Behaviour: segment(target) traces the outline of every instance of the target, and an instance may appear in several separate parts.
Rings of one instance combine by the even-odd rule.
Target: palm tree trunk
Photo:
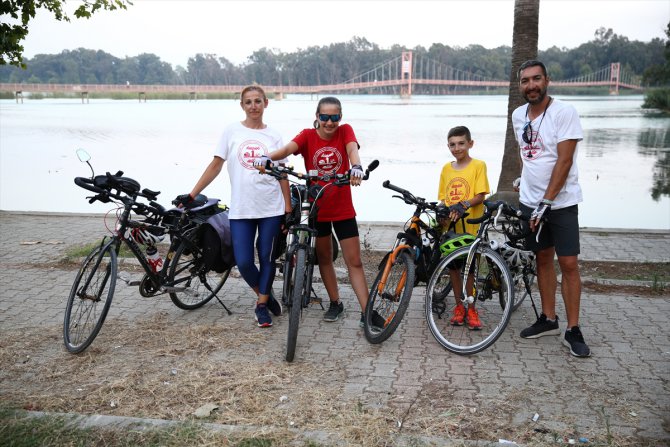
[[[521,162],[519,154],[519,147],[514,134],[511,117],[514,110],[525,102],[518,88],[517,70],[524,61],[537,58],[538,50],[538,29],[540,0],[515,0],[512,53],[512,61],[510,77],[507,122],[505,145],[500,175],[497,187],[497,192],[513,192],[512,183],[521,173]]]

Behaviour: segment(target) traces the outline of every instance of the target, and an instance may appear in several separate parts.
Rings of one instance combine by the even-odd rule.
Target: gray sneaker
[[[342,314],[344,310],[343,303],[339,302],[334,302],[330,301],[329,309],[324,314],[323,320],[327,322],[333,322],[337,321]]]
[[[574,326],[570,329],[566,330],[563,342],[564,345],[570,348],[570,352],[573,356],[578,357],[589,357],[591,354],[589,347],[587,346],[585,342],[579,326]]]
[[[529,327],[521,331],[520,336],[523,338],[532,339],[550,335],[560,335],[560,330],[558,322],[558,315],[555,320],[548,320],[545,314],[541,314],[537,321]]]

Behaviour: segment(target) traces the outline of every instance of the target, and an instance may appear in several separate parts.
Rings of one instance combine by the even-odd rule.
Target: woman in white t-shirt
[[[275,267],[271,258],[273,241],[280,229],[285,214],[291,211],[288,181],[278,181],[270,176],[260,175],[253,165],[253,160],[283,146],[281,135],[263,122],[263,116],[268,100],[262,88],[256,84],[242,89],[240,104],[247,117],[242,121],[231,124],[225,130],[215,150],[213,159],[189,194],[192,199],[217,177],[226,161],[231,183],[231,200],[229,216],[233,248],[236,262],[241,275],[257,295],[256,318],[259,327],[269,327],[273,325],[268,310],[276,316],[281,314],[281,304],[270,294]],[[259,268],[254,263],[254,245],[258,252]]]

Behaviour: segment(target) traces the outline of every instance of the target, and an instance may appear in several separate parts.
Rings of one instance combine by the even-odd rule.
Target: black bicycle
[[[315,247],[317,236],[315,225],[318,212],[318,201],[324,197],[324,193],[331,187],[345,186],[350,183],[349,174],[317,175],[314,170],[306,174],[297,172],[291,167],[282,166],[277,164],[272,164],[265,167],[264,173],[273,176],[278,179],[296,178],[304,183],[291,186],[297,186],[293,190],[297,196],[299,206],[295,206],[287,222],[288,230],[283,266],[283,284],[282,299],[289,310],[289,325],[286,354],[286,359],[289,363],[294,359],[297,341],[297,336],[302,310],[308,307],[311,301],[313,271],[314,265],[318,264]],[[369,177],[369,173],[378,167],[379,163],[376,159],[368,167],[363,178],[365,180]],[[325,181],[325,185],[318,184]]]
[[[199,241],[201,225],[214,215],[224,211],[218,204],[218,199],[209,199],[201,194],[186,207],[167,210],[155,201],[160,192],[140,188],[140,184],[132,178],[124,177],[122,170],[114,174],[95,175],[91,166],[91,178],[75,177],[75,184],[96,194],[88,198],[90,203],[97,201],[117,204],[116,225],[85,258],[76,276],[67,301],[63,331],[65,348],[74,354],[84,351],[93,341],[99,332],[109,311],[118,277],[130,285],[138,285],[141,296],[150,297],[168,293],[173,303],[180,308],[187,310],[197,309],[216,297],[229,314],[231,313],[217,295],[230,274],[233,265],[217,266],[218,271],[212,270]],[[118,256],[122,245],[127,246],[138,261],[145,273],[141,281],[130,281],[118,275]],[[170,239],[170,245],[164,261],[156,251],[156,246],[167,234]],[[77,150],[80,160],[89,164],[90,156],[84,150]],[[141,198],[150,203],[140,203]]]

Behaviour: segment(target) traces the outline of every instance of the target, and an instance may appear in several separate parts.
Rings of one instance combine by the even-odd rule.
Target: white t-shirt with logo
[[[224,131],[216,147],[214,155],[225,160],[231,183],[231,201],[229,215],[229,219],[253,219],[283,215],[285,210],[284,198],[279,183],[274,177],[260,173],[253,165],[254,159],[283,147],[283,141],[281,135],[275,130],[269,127],[262,129],[251,129],[244,126],[239,121],[228,126]]]
[[[558,158],[557,145],[562,141],[574,139],[580,141],[584,139],[579,117],[575,108],[571,105],[557,99],[553,99],[543,119],[541,114],[531,122],[533,133],[530,144],[524,142],[522,136],[524,127],[528,121],[526,113],[528,105],[524,105],[516,109],[512,115],[512,122],[517,140],[520,147],[520,153],[523,163],[520,187],[520,202],[532,208],[536,207],[544,197],[553,170]],[[575,205],[583,200],[581,188],[578,181],[578,168],[576,164],[579,142],[573,156],[573,162],[564,185],[554,200],[553,210]]]

